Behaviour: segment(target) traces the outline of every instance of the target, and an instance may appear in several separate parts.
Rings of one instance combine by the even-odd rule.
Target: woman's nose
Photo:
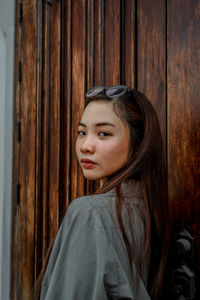
[[[91,138],[86,138],[83,143],[82,143],[80,147],[80,151],[83,153],[94,153],[94,148],[95,150],[94,144]]]

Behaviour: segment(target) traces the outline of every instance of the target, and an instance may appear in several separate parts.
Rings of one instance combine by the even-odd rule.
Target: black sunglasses
[[[106,87],[102,86],[98,86],[94,87],[87,92],[86,94],[86,98],[92,98],[96,96],[100,96],[102,95],[107,97],[108,98],[112,99],[117,97],[117,98],[122,96],[126,94],[131,92],[131,90],[129,87],[122,85],[115,85],[117,86]]]

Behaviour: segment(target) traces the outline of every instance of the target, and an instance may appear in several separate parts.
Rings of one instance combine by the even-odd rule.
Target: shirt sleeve
[[[94,209],[87,201],[75,199],[69,207],[68,211],[62,224],[54,244],[42,286],[40,300],[53,300],[57,299],[62,300],[79,300],[83,299],[91,300],[118,299],[118,277],[117,266],[115,262],[115,258],[111,243],[108,239],[104,229],[97,224],[97,217]]]

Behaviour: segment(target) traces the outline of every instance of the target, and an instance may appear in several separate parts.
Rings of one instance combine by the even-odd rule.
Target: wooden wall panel
[[[43,126],[41,121],[42,119],[42,104],[41,102],[43,89],[42,88],[42,74],[43,76],[42,67],[42,58],[43,60],[42,54],[43,46],[42,48],[43,30],[43,21],[42,17],[43,13],[43,7],[42,2],[38,2],[37,9],[37,29],[38,37],[37,44],[38,42],[37,53],[37,62],[36,66],[37,70],[37,83],[36,106],[37,113],[36,120],[36,144],[35,167],[35,199],[38,199],[35,202],[35,216],[34,239],[34,281],[35,281],[41,269],[43,258],[44,260],[44,252],[43,246],[44,244],[43,235],[40,233],[44,230],[42,225],[43,221],[42,215],[43,209],[41,193],[42,195],[42,176],[43,178],[42,169],[42,141],[41,143],[42,137],[42,130]]]
[[[118,84],[120,83],[120,20],[120,2],[121,1],[117,0],[104,1],[105,8],[104,10],[105,14],[104,16],[105,24],[104,39],[105,37],[104,50],[104,59],[105,63],[104,68],[104,84],[108,86]]]
[[[200,72],[200,37],[199,33],[200,25],[200,10],[199,1],[177,1],[168,2],[168,67],[167,71],[168,75],[167,79],[168,101],[168,159],[169,181],[169,196],[171,213],[174,219],[176,227],[180,228],[184,227],[188,229],[196,238],[199,254],[200,252],[200,219],[199,215],[200,209],[200,132],[200,102],[199,98],[200,92],[199,76]],[[198,267],[200,270],[200,258],[198,255]]]
[[[42,244],[37,246],[42,248],[42,255],[44,259],[48,245],[48,201],[49,195],[48,190],[49,188],[48,175],[50,171],[49,168],[49,159],[48,155],[49,151],[49,117],[50,105],[49,101],[50,95],[49,96],[50,80],[50,55],[49,51],[50,33],[50,21],[51,7],[47,2],[43,5],[42,18],[43,29],[42,32],[42,60],[43,58],[41,69],[42,76],[41,80],[42,90],[41,98],[38,99],[38,101],[41,105],[41,110],[40,127],[37,128],[41,131],[40,145],[40,149],[38,149],[41,153],[41,160],[39,163],[41,175],[41,185],[38,193],[40,192],[38,200],[40,208],[42,213],[38,211],[38,215],[41,216],[41,233],[42,231],[41,240]],[[39,253],[36,254],[39,256]]]
[[[61,120],[60,125],[60,142],[61,146],[60,157],[60,174],[60,220],[62,219],[67,207],[71,200],[71,163],[71,125],[72,103],[72,90],[71,88],[72,80],[71,76],[72,72],[72,48],[71,50],[72,42],[72,1],[70,0],[68,1],[62,1],[61,4],[61,82],[60,105],[61,112],[60,116]]]
[[[48,165],[49,163],[48,182],[48,204],[47,202],[48,210],[48,238],[50,242],[54,239],[59,227],[59,183],[60,179],[59,175],[60,165],[59,166],[60,160],[60,65],[61,67],[60,56],[61,52],[60,47],[61,41],[60,39],[61,35],[60,31],[61,27],[60,3],[58,1],[54,1],[51,10],[49,28],[50,33],[49,34],[49,77],[49,122],[48,126],[49,134]]]
[[[78,124],[80,120],[82,111],[84,106],[84,95],[86,82],[85,75],[85,65],[86,49],[85,45],[86,37],[86,0],[76,0],[72,2],[72,116],[71,123],[72,121],[71,132],[72,132],[71,139],[71,176],[72,180],[71,193],[71,198],[73,199],[79,196],[84,194],[84,180],[82,175],[81,177],[81,170],[78,164],[75,151],[75,140],[76,142]]]
[[[40,0],[29,1],[25,0],[16,0],[16,10],[15,95],[13,177],[13,229],[12,270],[12,299],[32,299],[32,290],[45,259],[48,248],[56,233],[63,216],[69,204],[73,199],[97,188],[99,184],[92,184],[84,179],[76,158],[75,147],[77,132],[77,125],[80,119],[84,105],[84,92],[95,85],[104,85],[125,84],[143,91],[148,97],[157,111],[160,122],[169,164],[169,189],[171,213],[176,230],[186,225],[199,240],[199,219],[197,215],[199,211],[199,149],[196,145],[200,143],[199,126],[199,73],[200,69],[199,10],[198,1],[132,0],[121,1],[117,0],[63,0],[59,1],[49,0],[44,1]],[[196,265],[199,270],[200,263]]]
[[[105,42],[104,38],[105,34],[104,19],[105,18],[104,14],[105,0],[98,0],[94,1],[91,1],[93,4],[94,13],[93,11],[94,20],[94,24],[93,27],[94,33],[91,33],[94,35],[93,42],[94,63],[93,64],[94,68],[93,69],[93,85],[103,85],[104,83],[104,57],[105,45],[104,47]],[[92,58],[93,57],[88,57],[88,64]],[[90,88],[92,86],[90,85],[86,87]]]
[[[94,60],[94,14],[95,10],[94,9],[94,1],[88,1],[86,7],[86,57],[86,84],[85,82],[86,90],[87,90],[92,86],[94,85]]]
[[[37,134],[36,141],[37,145],[36,160],[36,179],[35,218],[35,263],[37,267],[35,271],[35,278],[41,269],[42,261],[45,259],[48,247],[55,236],[59,226],[59,189],[60,169],[59,165],[60,161],[60,46],[60,9],[58,3],[52,7],[47,3],[43,5],[40,1],[38,4],[38,53],[38,63],[37,67],[38,73],[37,90],[38,90],[36,107],[37,111]],[[56,52],[54,48],[55,41],[57,43]]]
[[[12,293],[12,299],[19,299],[20,296],[23,299],[28,299],[33,286],[34,278],[32,270],[34,266],[34,222],[35,218],[34,213],[35,187],[34,175],[35,173],[35,126],[36,112],[35,108],[36,88],[36,54],[35,49],[37,48],[36,29],[37,28],[36,15],[37,7],[35,2],[26,1],[24,0],[23,6],[24,12],[23,18],[24,26],[20,30],[20,46],[21,48],[19,56],[21,62],[20,81],[18,77],[18,83],[20,91],[20,98],[18,114],[21,123],[20,140],[20,148],[18,160],[18,184],[20,184],[20,189],[18,196],[14,194],[14,206],[16,210],[13,214],[17,214],[16,225],[17,229],[13,238],[13,247],[15,247],[16,259],[16,263],[17,277],[12,277],[14,283]]]
[[[122,15],[121,36],[121,40],[120,44],[122,49],[121,52],[121,83],[129,86],[132,88],[136,88],[137,80],[137,58],[136,54],[137,48],[137,43],[136,28],[137,30],[136,24],[137,26],[136,1],[134,0],[128,0],[122,2],[122,7],[121,11]]]
[[[59,225],[59,212],[60,164],[60,73],[61,45],[60,41],[61,31],[60,3],[56,1],[53,6],[49,1],[34,1],[30,3],[25,0],[16,4],[16,24],[18,47],[16,47],[16,76],[15,81],[16,87],[15,124],[20,121],[21,126],[14,126],[15,134],[14,156],[13,205],[13,241],[12,286],[11,295],[12,299],[32,299],[34,283],[40,271],[51,241],[55,238]],[[18,65],[20,60],[21,64],[20,73]]]
[[[138,39],[137,54],[138,58],[137,65],[137,88],[146,94],[156,110],[159,118],[161,129],[164,141],[166,141],[166,21],[165,0],[158,1],[154,0],[150,1],[146,0],[138,0],[137,15],[138,20],[137,27],[137,41]]]

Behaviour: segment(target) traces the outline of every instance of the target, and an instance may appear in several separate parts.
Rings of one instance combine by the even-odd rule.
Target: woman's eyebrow
[[[112,123],[108,122],[100,122],[95,124],[96,127],[103,126],[110,126],[114,127],[116,126]],[[87,127],[85,124],[80,122],[78,125],[79,126]]]
[[[79,122],[78,125],[78,126],[82,126],[85,127],[87,126],[83,123]]]
[[[112,123],[106,122],[100,122],[95,124],[96,127],[101,126],[110,126],[114,127],[116,126]]]

